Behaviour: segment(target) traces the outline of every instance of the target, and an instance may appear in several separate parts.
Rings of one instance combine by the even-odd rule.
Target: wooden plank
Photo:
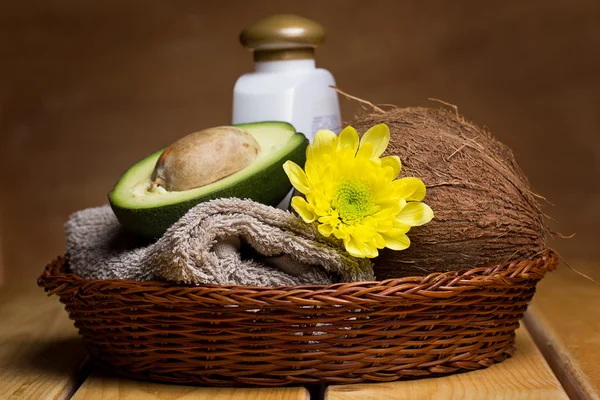
[[[86,357],[86,353],[78,334],[62,305],[57,298],[48,298],[42,289],[32,285],[25,287],[1,287],[0,299],[0,399],[68,399],[77,388],[77,373]]]
[[[304,388],[227,388],[197,387],[154,383],[104,376],[98,373],[94,373],[89,377],[75,394],[72,400],[116,400],[120,399],[135,400],[183,400],[200,399],[223,400],[309,400],[309,392]]]
[[[525,319],[526,323],[536,342],[568,394],[573,399],[600,399],[600,286],[575,273],[562,263],[558,269],[547,276],[540,283],[536,294]],[[600,262],[572,262],[573,268],[600,282]]]
[[[438,378],[428,378],[416,380],[384,383],[345,385],[330,386],[327,390],[325,396],[325,400],[377,400],[381,399],[398,400],[441,399],[450,400],[454,399],[461,400],[496,399],[517,400],[517,399],[564,400],[569,398],[545,361],[525,328],[520,328],[517,332],[517,351],[513,357],[485,369]]]

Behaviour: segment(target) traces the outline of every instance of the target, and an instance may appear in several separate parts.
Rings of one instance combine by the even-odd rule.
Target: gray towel
[[[121,227],[109,206],[88,209],[74,213],[66,224],[67,252],[71,270],[85,279],[167,280],[175,283],[265,286],[269,287],[285,285],[325,285],[338,282],[375,280],[370,260],[351,257],[335,239],[322,237],[312,225],[307,224],[291,213],[246,200],[236,199],[218,199],[195,206],[155,242],[148,242],[128,232]]]

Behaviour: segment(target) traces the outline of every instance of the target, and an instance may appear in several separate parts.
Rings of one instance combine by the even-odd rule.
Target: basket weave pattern
[[[338,284],[325,287],[292,287],[270,288],[207,285],[201,287],[179,286],[163,282],[140,282],[120,280],[86,280],[68,272],[68,263],[61,257],[48,265],[37,282],[50,293],[59,295],[91,353],[100,364],[122,375],[138,379],[217,386],[255,385],[266,386],[319,383],[355,383],[363,381],[390,381],[405,377],[418,377],[484,368],[504,359],[513,352],[514,332],[534,293],[537,282],[556,265],[557,257],[552,250],[539,258],[483,268],[374,282],[361,282]]]

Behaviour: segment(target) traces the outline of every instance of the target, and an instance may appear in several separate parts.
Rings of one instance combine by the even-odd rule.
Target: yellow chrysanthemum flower
[[[425,224],[433,218],[433,210],[422,201],[426,193],[425,185],[420,179],[412,177],[398,179],[401,167],[400,159],[396,156],[380,157],[388,146],[390,135],[387,125],[379,124],[368,130],[360,140],[356,130],[349,125],[339,135],[327,130],[318,131],[312,144],[308,146],[305,170],[289,160],[284,165],[284,169],[292,184],[304,197],[294,196],[291,205],[306,223],[317,223],[319,232],[326,237],[333,235],[342,240],[347,251],[355,257],[378,257],[378,250],[385,247],[395,250],[402,250],[409,247],[410,241],[406,234],[411,227]]]

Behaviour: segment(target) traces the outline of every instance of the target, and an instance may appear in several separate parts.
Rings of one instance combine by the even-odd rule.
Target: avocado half
[[[129,230],[147,237],[160,237],[171,225],[177,221],[191,208],[199,203],[214,199],[234,197],[252,200],[275,207],[293,187],[283,169],[285,161],[290,160],[303,167],[306,160],[305,154],[308,141],[303,134],[297,133],[292,125],[284,122],[259,122],[254,123],[234,125],[248,131],[260,144],[261,152],[255,161],[247,167],[216,182],[191,190],[176,192],[171,192],[164,190],[150,191],[151,177],[157,161],[163,150],[157,152],[136,163],[125,172],[108,195],[110,204],[120,223]]]

